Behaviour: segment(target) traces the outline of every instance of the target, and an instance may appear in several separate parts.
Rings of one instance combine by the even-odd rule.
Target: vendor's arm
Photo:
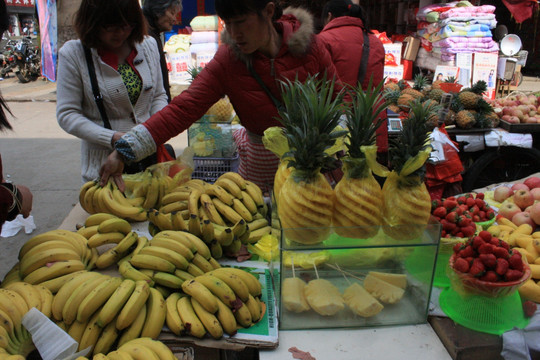
[[[66,132],[91,143],[96,143],[107,148],[112,148],[112,141],[115,131],[104,127],[101,118],[91,120],[83,111],[83,106],[95,106],[92,92],[88,93],[84,89],[90,89],[88,70],[80,42],[76,41],[69,41],[59,50],[57,77],[57,105],[56,110],[57,120],[59,124]],[[82,60],[78,57],[82,56]]]

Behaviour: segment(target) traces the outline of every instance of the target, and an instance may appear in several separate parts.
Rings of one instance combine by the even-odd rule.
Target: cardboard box
[[[179,53],[166,54],[167,64],[169,71],[169,79],[171,84],[189,84],[191,77],[188,72],[188,69],[193,66],[192,56],[190,52],[177,52]]]
[[[473,56],[473,64],[472,85],[480,80],[484,80],[487,85],[487,91],[483,94],[484,98],[495,99],[496,77],[497,68],[498,62],[498,53],[487,53],[475,52]]]
[[[401,41],[396,43],[387,44],[383,44],[385,51],[385,66],[388,65],[390,66],[401,65],[401,59],[402,45]]]
[[[405,47],[402,58],[404,60],[409,60],[413,61],[416,60],[420,45],[420,39],[410,36],[409,36],[404,39]]]
[[[391,78],[399,80],[402,80],[404,75],[404,67],[403,65],[393,66],[389,66],[385,65],[384,68],[384,77],[387,78]]]

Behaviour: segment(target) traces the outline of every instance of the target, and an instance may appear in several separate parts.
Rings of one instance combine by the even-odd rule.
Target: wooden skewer
[[[351,273],[342,269],[335,265],[329,264],[327,263],[326,265],[334,269],[339,271],[343,274],[345,274],[351,277],[359,280],[363,280],[364,279]],[[364,274],[363,276],[365,276]]]
[[[294,260],[293,256],[291,256],[292,272],[293,278],[295,278],[295,271]]]
[[[314,267],[317,279],[319,279],[319,275],[317,269],[317,268],[314,262],[313,263],[313,267]]]
[[[337,267],[338,271],[340,271],[342,274],[344,278],[350,286],[351,282],[348,277],[347,277],[343,271],[336,262],[336,265],[335,266]]]

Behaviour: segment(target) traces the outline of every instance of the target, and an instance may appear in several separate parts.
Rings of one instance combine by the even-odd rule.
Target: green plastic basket
[[[468,295],[464,297],[450,288],[446,288],[441,293],[439,297],[439,303],[441,308],[447,316],[457,323],[467,328],[477,331],[496,335],[500,335],[514,327],[523,328],[528,325],[529,319],[525,317],[522,307],[520,295],[517,291],[510,295],[501,297],[489,297],[478,295]]]

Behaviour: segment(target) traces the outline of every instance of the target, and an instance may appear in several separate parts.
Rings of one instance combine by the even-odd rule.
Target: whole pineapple
[[[408,119],[404,122],[402,131],[398,137],[390,140],[389,153],[389,160],[393,169],[383,185],[384,206],[383,208],[384,232],[395,239],[408,240],[418,237],[423,231],[422,225],[427,224],[430,216],[431,204],[431,198],[423,180],[425,172],[425,162],[429,157],[431,150],[428,141],[428,129],[426,125],[426,120],[431,114],[429,107],[417,101],[411,105],[411,111]]]
[[[387,174],[376,160],[376,130],[381,124],[383,120],[377,117],[385,110],[385,102],[380,91],[382,86],[373,87],[371,81],[365,93],[359,86],[353,94],[353,100],[347,115],[346,123],[349,131],[347,145],[347,156],[342,159],[344,175],[335,188],[335,197],[333,223],[334,231],[341,236],[352,238],[368,238],[373,236],[377,233],[382,220],[383,195],[380,185],[373,176],[372,171],[383,177]]]
[[[387,102],[388,109],[396,113],[400,113],[400,109],[398,105],[397,106],[398,100],[401,94],[400,90],[386,89],[383,93],[385,98]]]
[[[295,168],[285,181],[279,193],[277,205],[277,209],[282,228],[285,236],[288,240],[302,244],[315,244],[325,241],[330,232],[332,220],[334,199],[334,191],[320,171],[323,166],[329,166],[335,159],[324,151],[333,146],[337,139],[345,135],[347,131],[332,131],[338,126],[342,112],[343,90],[335,95],[334,86],[334,81],[327,81],[324,76],[320,81],[314,77],[308,77],[304,83],[297,81],[286,81],[282,83],[282,96],[285,110],[279,112],[280,121],[284,124],[290,150],[283,156],[290,159],[288,166]]]
[[[463,89],[458,95],[460,101],[465,109],[476,110],[479,102],[482,98],[482,94],[487,90],[487,85],[485,81],[481,80],[473,84],[472,88],[467,88]]]
[[[456,114],[455,119],[456,126],[462,129],[469,129],[473,127],[475,125],[476,121],[474,114],[471,111],[467,110],[461,110]]]
[[[232,104],[227,96],[223,96],[207,110],[206,115],[212,116],[212,122],[229,122],[233,120],[234,110]],[[198,67],[194,66],[189,68],[188,72],[191,77],[190,84],[202,70],[203,68],[199,66]]]
[[[406,94],[411,95],[414,99],[418,99],[423,97],[425,95],[421,92],[427,84],[427,78],[425,77],[421,74],[417,74],[414,79],[414,82],[412,88],[403,89],[402,94]]]

